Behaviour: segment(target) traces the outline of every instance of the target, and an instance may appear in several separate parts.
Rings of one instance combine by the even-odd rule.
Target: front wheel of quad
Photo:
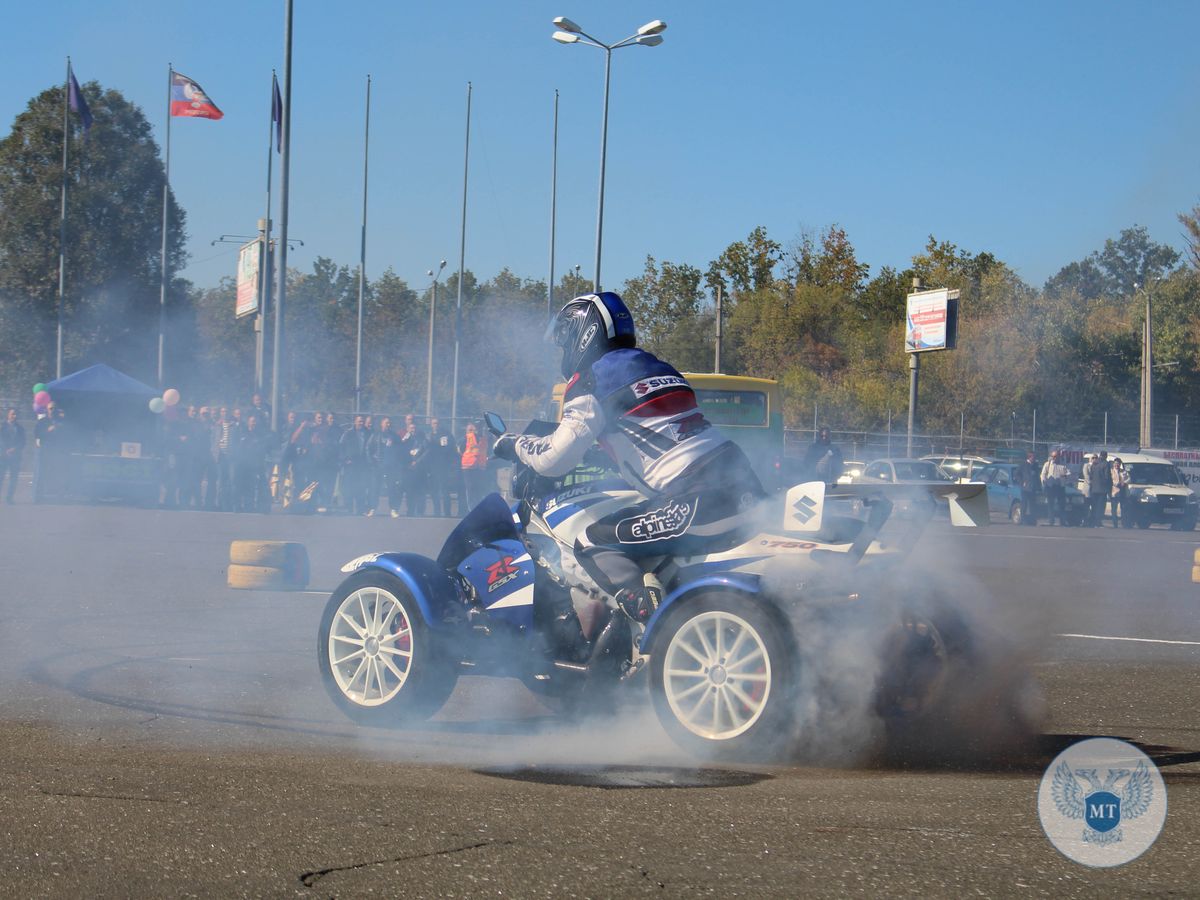
[[[769,610],[740,594],[712,593],[682,604],[668,613],[651,654],[651,692],[658,719],[677,743],[700,756],[746,759],[768,758],[779,754],[791,737],[792,691],[796,663],[785,623]]]
[[[326,605],[318,632],[318,654],[323,683],[332,700],[345,714],[359,723],[373,725],[402,725],[423,720],[435,713],[452,693],[457,677],[457,666],[425,622],[410,591],[396,578],[379,570],[356,573],[341,584]]]

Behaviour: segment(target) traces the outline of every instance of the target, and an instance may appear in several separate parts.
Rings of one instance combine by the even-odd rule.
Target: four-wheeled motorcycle
[[[610,603],[575,557],[575,540],[588,525],[642,498],[604,466],[584,464],[562,477],[546,478],[519,464],[514,471],[512,505],[497,493],[487,496],[458,523],[435,559],[404,552],[369,553],[342,567],[348,576],[331,596],[320,621],[318,647],[323,680],[335,704],[357,721],[374,724],[416,722],[438,711],[461,675],[517,677],[533,691],[577,714],[593,709],[616,710],[650,693],[658,718],[679,745],[703,755],[762,757],[783,751],[797,736],[796,691],[806,664],[797,610],[825,610],[834,618],[848,610],[878,609],[880,673],[873,702],[881,718],[897,720],[919,716],[937,696],[955,647],[966,641],[960,621],[916,604],[880,602],[864,586],[879,594],[888,583],[887,571],[908,554],[935,507],[935,497],[948,500],[953,525],[980,525],[988,520],[982,484],[941,484],[917,489],[887,485],[800,484],[761,506],[762,527],[731,548],[692,557],[646,559],[645,575],[661,584],[662,602],[646,622],[635,622]],[[881,540],[881,532],[901,494],[908,510],[900,535]],[[865,512],[860,518],[837,514],[850,501]],[[503,432],[503,421],[488,413],[489,430]],[[532,434],[554,427],[534,423]]]

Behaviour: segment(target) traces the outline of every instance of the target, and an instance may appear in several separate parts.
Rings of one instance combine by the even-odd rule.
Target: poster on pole
[[[235,319],[257,313],[259,309],[259,278],[262,242],[256,239],[242,246],[239,250],[236,287]]]
[[[905,340],[905,350],[910,353],[954,349],[956,342],[958,302],[960,292],[956,290],[936,289],[912,293],[907,296],[907,306]]]

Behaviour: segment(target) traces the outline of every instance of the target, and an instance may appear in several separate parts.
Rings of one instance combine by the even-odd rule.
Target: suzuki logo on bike
[[[513,557],[505,556],[493,564],[485,567],[488,574],[488,593],[492,592],[517,577],[520,573],[520,568],[512,565]]]
[[[815,500],[807,495],[792,505],[795,516],[802,525],[811,520],[816,513],[817,504]]]
[[[697,503],[695,498],[689,501],[675,501],[661,508],[619,521],[616,527],[616,536],[621,543],[646,543],[680,535],[686,532],[694,517]]]

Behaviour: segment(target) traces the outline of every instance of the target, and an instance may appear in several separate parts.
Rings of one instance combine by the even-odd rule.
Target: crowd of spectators
[[[265,513],[277,505],[295,512],[338,512],[372,517],[382,510],[393,516],[461,515],[496,485],[487,465],[486,447],[474,422],[467,425],[462,443],[435,418],[419,425],[414,414],[405,415],[400,425],[390,416],[357,415],[339,418],[334,412],[285,413],[277,433],[270,430],[270,408],[256,395],[248,407],[188,406],[181,414],[163,422],[163,505],[167,507]]]
[[[271,431],[271,407],[257,394],[246,407],[181,405],[158,419],[157,440],[143,451],[162,462],[158,501],[165,508],[267,513],[274,509],[373,516],[381,512],[392,516],[461,515],[496,487],[495,473],[489,466],[483,428],[469,421],[461,439],[434,417],[424,423],[411,413],[402,417],[289,412],[281,418],[279,431]],[[61,496],[66,458],[76,453],[118,453],[119,448],[86,441],[72,431],[62,409],[52,402],[27,431],[14,407],[0,415],[0,502],[14,502],[23,460],[32,462],[34,502]]]

